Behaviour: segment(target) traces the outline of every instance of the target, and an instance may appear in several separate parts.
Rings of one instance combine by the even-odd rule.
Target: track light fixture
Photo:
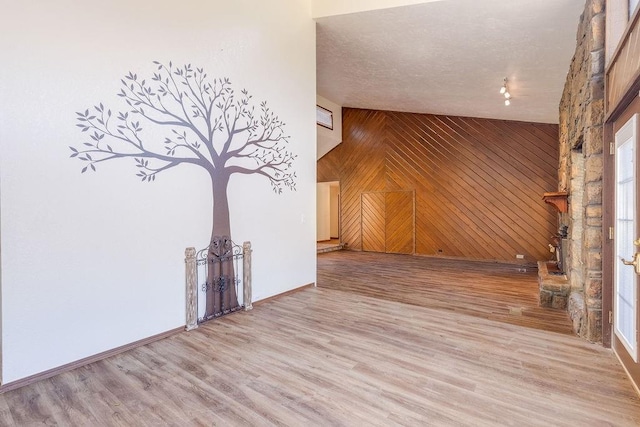
[[[509,106],[512,102],[510,101],[512,97],[509,91],[508,86],[508,80],[506,76],[503,81],[503,84],[499,91],[505,98],[505,106]]]

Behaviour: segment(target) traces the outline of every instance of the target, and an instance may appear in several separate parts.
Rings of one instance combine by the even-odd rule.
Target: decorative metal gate
[[[242,253],[242,248],[234,243],[226,236],[218,237],[216,236],[209,246],[199,251],[196,256],[199,289],[198,296],[198,323],[217,317],[228,314],[241,308],[238,298],[238,289],[242,282],[241,277],[238,273],[241,269]],[[204,299],[204,313],[200,310]]]
[[[251,242],[245,242],[242,247],[233,243],[229,237],[225,236],[220,237],[216,236],[209,246],[196,252],[194,248],[187,248],[186,253],[187,321],[187,330],[193,329],[200,323],[242,309],[251,310]]]

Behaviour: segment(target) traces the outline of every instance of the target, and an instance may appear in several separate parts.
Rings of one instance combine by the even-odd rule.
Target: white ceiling
[[[317,19],[317,90],[319,95],[345,107],[490,118],[548,123],[558,123],[558,106],[575,47],[579,18],[586,0],[442,0],[423,4],[326,17]],[[511,106],[504,107],[504,98],[498,93],[505,76],[509,79],[509,88],[513,97]]]

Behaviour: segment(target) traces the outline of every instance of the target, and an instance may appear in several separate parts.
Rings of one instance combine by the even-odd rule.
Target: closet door
[[[414,253],[415,246],[414,191],[392,191],[390,192],[367,192],[361,194],[361,234],[363,251],[410,254]]]
[[[380,192],[361,193],[361,238],[363,251],[378,252],[385,252],[385,193]]]
[[[410,254],[414,253],[414,195],[413,191],[395,191],[385,193],[385,233],[386,237],[385,242],[385,251],[388,253],[393,253]]]

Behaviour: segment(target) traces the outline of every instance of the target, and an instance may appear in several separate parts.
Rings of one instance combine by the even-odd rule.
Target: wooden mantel
[[[543,200],[544,202],[554,206],[560,213],[564,213],[568,212],[568,192],[547,192],[543,194]]]

